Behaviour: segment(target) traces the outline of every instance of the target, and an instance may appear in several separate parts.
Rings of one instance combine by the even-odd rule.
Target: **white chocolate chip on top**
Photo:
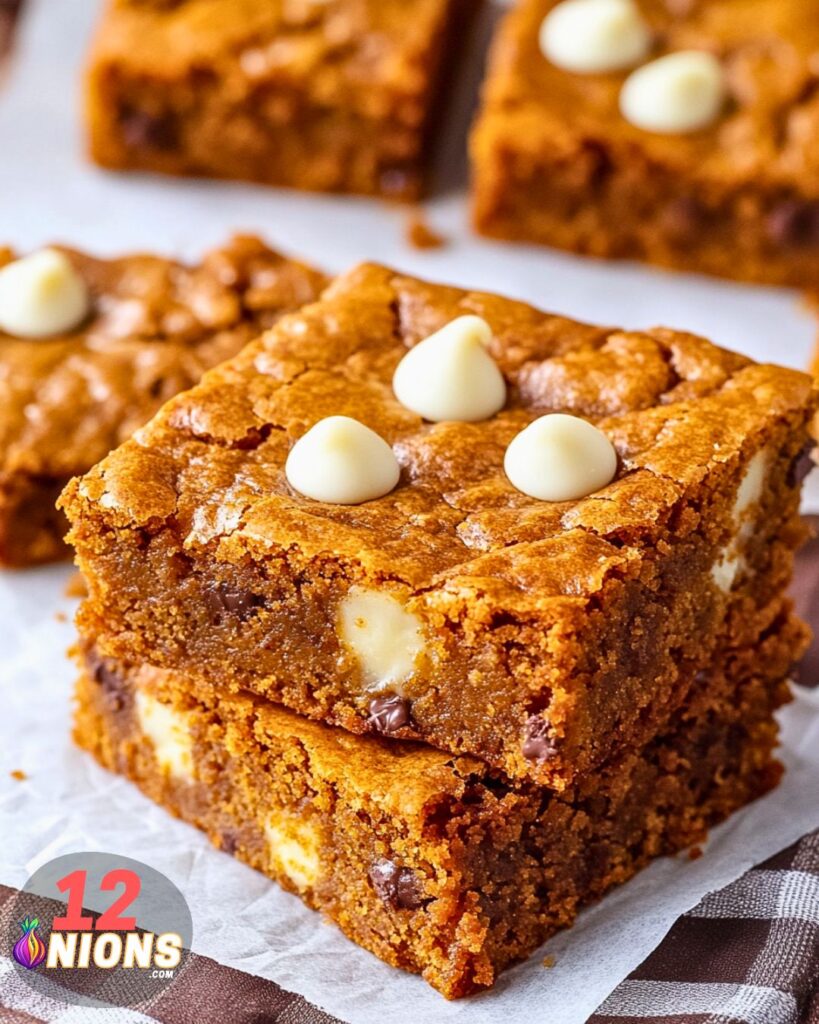
[[[609,439],[597,428],[583,419],[565,414],[548,414],[534,421],[513,439],[506,451],[504,466],[508,478],[516,489],[536,499],[554,502],[578,500],[604,487],[614,479],[617,469],[617,455]]]
[[[620,106],[623,116],[635,126],[646,131],[664,134],[684,134],[699,131],[716,121],[724,106],[726,95],[725,75],[720,61],[714,55],[698,51],[680,51],[660,58],[632,72],[622,87],[620,98]]]
[[[400,474],[399,464],[391,448],[378,434],[355,419],[344,416],[331,416],[316,423],[292,448],[286,462],[285,472],[290,485],[301,494],[314,500],[335,504],[354,505],[378,498],[392,491],[398,482]]]
[[[506,386],[502,373],[487,350],[492,337],[491,327],[481,317],[466,315],[455,319],[411,349],[398,365],[393,378],[393,391],[402,405],[429,421],[475,422],[487,419],[503,408],[506,400]]]
[[[377,690],[389,685],[395,688],[414,674],[418,659],[424,649],[421,624],[417,616],[407,611],[398,599],[391,594],[354,586],[341,603],[339,611],[339,636],[359,662],[365,686]]]
[[[142,691],[136,691],[135,704],[137,719],[141,732],[152,742],[156,758],[160,768],[174,778],[192,781],[194,777],[192,741],[188,722],[184,715]]]
[[[90,308],[90,297],[85,283],[66,256],[54,249],[45,249],[0,268],[0,330],[17,337],[38,338],[63,334],[76,328],[87,316]]]
[[[651,32],[633,0],[564,0],[552,9],[541,25],[539,40],[542,53],[553,64],[565,70],[582,74],[604,73],[632,67],[645,58],[651,48],[652,40]]]

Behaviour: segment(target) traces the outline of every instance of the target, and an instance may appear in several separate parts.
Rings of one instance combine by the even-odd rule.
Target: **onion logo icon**
[[[36,917],[32,918],[26,917],[21,925],[23,933],[13,948],[13,956],[19,964],[29,970],[37,968],[46,959],[46,947],[36,931],[40,920]]]

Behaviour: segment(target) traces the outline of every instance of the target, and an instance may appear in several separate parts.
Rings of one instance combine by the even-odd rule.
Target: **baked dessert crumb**
[[[415,212],[407,217],[405,232],[406,241],[409,246],[415,249],[424,251],[444,248],[448,243],[446,238],[430,226],[421,213]]]

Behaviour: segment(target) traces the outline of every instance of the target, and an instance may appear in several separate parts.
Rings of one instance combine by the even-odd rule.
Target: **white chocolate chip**
[[[725,103],[726,91],[724,71],[719,60],[711,54],[698,51],[681,51],[664,56],[634,71],[623,85],[620,96],[620,108],[624,117],[635,126],[646,131],[664,134],[684,134],[698,131],[712,124],[719,116]]]
[[[720,590],[727,594],[740,574],[746,572],[748,567],[744,553],[744,549],[748,541],[754,534],[757,527],[756,516],[747,514],[759,501],[763,494],[771,459],[771,453],[766,449],[761,449],[749,460],[738,488],[732,511],[732,515],[736,528],[733,538],[718,554],[711,571],[715,583]]]
[[[58,335],[71,331],[83,321],[90,310],[90,299],[87,287],[66,256],[54,249],[45,249],[0,268],[0,330],[17,337],[36,338]]]
[[[617,469],[617,455],[610,441],[599,429],[582,419],[567,414],[551,414],[538,418],[514,438],[507,449],[504,464],[505,471],[512,485],[525,494],[540,500],[556,502],[575,500],[585,497],[607,485],[614,479]]]
[[[730,592],[737,577],[744,566],[744,561],[741,556],[731,552],[735,545],[730,545],[721,552],[719,557],[714,563],[711,571],[713,579],[718,588],[724,593]]]
[[[388,685],[395,688],[413,674],[424,647],[420,620],[390,594],[354,586],[341,603],[339,611],[339,633],[342,640],[358,660],[365,685],[372,689],[380,689]]]
[[[135,698],[136,715],[141,732],[152,742],[158,764],[162,770],[168,772],[172,777],[192,781],[194,777],[193,764],[192,742],[188,723],[184,715],[142,691],[137,691]]]
[[[265,827],[265,834],[268,844],[272,864],[285,874],[300,892],[315,886],[321,872],[320,838],[316,829],[307,822],[287,813],[278,812],[270,816]]]
[[[733,511],[734,516],[738,521],[750,507],[758,502],[762,496],[769,465],[769,452],[763,448],[753,456],[748,464],[744,475],[739,485]]]
[[[564,0],[551,10],[542,23],[539,36],[541,52],[553,64],[565,70],[578,73],[603,73],[632,67],[645,58],[652,45],[651,32],[633,0]]]
[[[316,423],[292,448],[287,459],[285,470],[288,481],[296,491],[314,500],[335,504],[354,505],[381,497],[393,490],[399,480],[400,468],[392,449],[378,434],[355,419],[344,416],[331,416]]]
[[[393,391],[402,405],[431,422],[451,421],[474,422],[487,419],[503,408],[506,400],[506,386],[502,373],[487,350],[492,337],[491,327],[479,316],[467,315],[455,319],[411,349],[398,365],[393,378]]]

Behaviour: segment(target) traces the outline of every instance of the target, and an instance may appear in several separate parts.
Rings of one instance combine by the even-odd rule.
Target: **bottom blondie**
[[[777,732],[773,711],[788,699],[787,674],[805,633],[784,604],[765,636],[748,649],[724,650],[707,674],[699,672],[685,710],[678,712],[669,731],[557,793],[531,784],[515,786],[474,758],[453,756],[411,743],[357,736],[307,720],[256,696],[224,693],[172,671],[127,666],[98,656],[90,645],[77,655],[83,670],[77,689],[76,740],[105,766],[133,779],[148,796],[204,831],[217,846],[267,874],[333,920],[351,939],[392,965],[419,973],[449,999],[491,986],[501,970],[531,953],[555,931],[571,924],[582,906],[631,876],[652,858],[702,841],[708,827],[777,784],[781,770],[773,755]]]

